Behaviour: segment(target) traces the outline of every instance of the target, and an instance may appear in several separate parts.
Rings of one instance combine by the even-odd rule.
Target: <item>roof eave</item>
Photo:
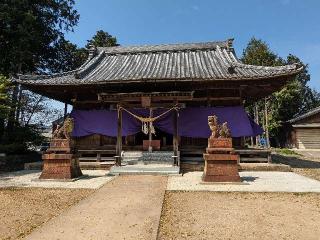
[[[318,108],[315,108],[309,111],[304,114],[301,115],[297,117],[287,121],[287,122],[291,123],[291,124],[304,119],[315,115],[316,114],[320,113],[320,107],[316,107]]]

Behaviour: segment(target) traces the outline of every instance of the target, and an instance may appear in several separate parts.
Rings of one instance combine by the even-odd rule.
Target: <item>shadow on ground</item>
[[[260,177],[245,176],[240,178],[242,179],[240,180],[247,182],[253,182]]]
[[[277,154],[273,154],[275,155],[272,155],[272,161],[275,163],[280,163],[288,165],[293,168],[302,168],[315,169],[319,168],[320,170],[320,162],[316,161],[308,160],[298,156],[286,156]]]

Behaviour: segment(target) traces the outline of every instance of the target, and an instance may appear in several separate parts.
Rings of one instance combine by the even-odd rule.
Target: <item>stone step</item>
[[[97,161],[97,157],[80,157],[79,160],[79,162],[85,162],[94,161],[92,162]],[[115,161],[115,158],[113,157],[101,157],[101,160],[99,161],[106,161],[104,162],[111,161]]]
[[[111,168],[115,163],[113,162],[80,162],[79,165],[80,163],[80,168],[86,170],[107,170]]]
[[[192,149],[188,150],[184,149],[186,150],[182,150],[180,151],[181,155],[202,155],[205,151],[205,149],[193,150]]]
[[[264,157],[265,158],[261,157],[242,157],[240,158],[241,162],[268,162],[268,158]]]
[[[202,156],[200,157],[181,157],[181,162],[204,162],[204,160]]]
[[[145,151],[125,151],[122,156],[123,158],[122,157],[123,162],[128,164],[129,165],[138,164],[138,162],[143,162],[149,164],[153,164],[153,163],[157,164],[162,163],[167,164],[171,164],[173,161],[172,157],[174,152],[170,151],[162,151],[150,152],[152,153]]]
[[[134,160],[139,159],[142,157],[138,157],[130,156],[131,157],[126,156],[122,156],[122,159]]]
[[[109,175],[175,175],[179,174],[180,170],[178,166],[162,165],[158,164],[154,165],[144,165],[138,164],[136,165],[130,165],[118,167],[119,166],[113,166],[110,170]]]
[[[124,151],[123,154],[123,156],[142,156],[143,152],[142,154],[142,151]]]
[[[169,163],[173,162],[173,158],[172,158],[174,154],[170,151],[171,152],[143,152],[142,161],[155,162],[167,162]]]

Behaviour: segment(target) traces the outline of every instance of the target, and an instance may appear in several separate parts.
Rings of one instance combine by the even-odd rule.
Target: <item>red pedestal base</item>
[[[232,146],[232,139],[208,138],[208,147],[206,151],[207,153],[203,154],[205,162],[204,172],[202,180],[205,182],[240,182],[241,180],[238,171],[238,167],[239,155],[234,153]]]
[[[50,144],[50,148],[42,156],[43,161],[44,159],[44,164],[43,168],[42,173],[39,178],[42,179],[71,179],[80,177],[82,174],[79,164],[78,160],[72,152],[72,141],[68,139],[53,139]]]
[[[47,154],[43,155],[44,164],[43,168],[42,173],[39,178],[42,179],[71,179],[80,177],[82,174],[80,167],[79,168],[79,163],[77,159],[73,157],[73,154],[60,154],[51,153]]]

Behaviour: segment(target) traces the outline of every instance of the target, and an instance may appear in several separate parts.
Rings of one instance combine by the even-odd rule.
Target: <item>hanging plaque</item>
[[[151,97],[149,96],[143,96],[142,95],[141,100],[142,107],[150,107],[151,105]]]

